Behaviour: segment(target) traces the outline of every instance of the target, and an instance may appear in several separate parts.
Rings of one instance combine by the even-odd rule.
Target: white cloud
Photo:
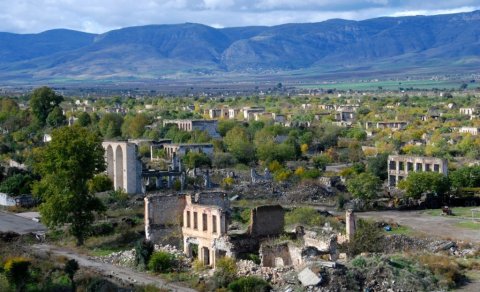
[[[0,0],[0,31],[4,31],[24,33],[37,32],[55,28],[66,28],[98,33],[122,27],[152,24],[165,24],[193,22],[222,27],[254,25],[274,25],[289,22],[314,22],[334,18],[341,18],[358,20],[382,16],[398,16],[422,14],[427,15],[443,13],[471,11],[480,7],[480,0],[451,0],[447,1],[431,0],[282,0],[125,0],[20,0],[14,1]]]

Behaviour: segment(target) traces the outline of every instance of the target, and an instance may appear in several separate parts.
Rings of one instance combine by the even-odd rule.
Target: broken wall
[[[253,236],[267,236],[276,235],[280,234],[284,232],[284,226],[285,222],[284,218],[285,212],[283,208],[279,205],[273,205],[271,206],[260,206],[252,209],[251,213],[249,230],[249,234]]]
[[[145,197],[145,231],[146,239],[155,242],[163,241],[173,235],[179,235],[181,238],[181,227],[183,215],[183,211],[186,205],[185,196],[181,195],[171,195],[167,196],[155,195]],[[179,242],[170,242],[178,246]]]

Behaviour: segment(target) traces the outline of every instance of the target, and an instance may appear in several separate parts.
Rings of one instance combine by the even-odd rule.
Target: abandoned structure
[[[210,157],[214,157],[213,156],[214,149],[213,144],[203,143],[201,144],[165,144],[163,145],[163,149],[165,149],[166,154],[168,158],[172,158],[172,157],[176,156],[181,158],[182,157],[189,152],[196,152],[203,153]]]
[[[203,131],[207,132],[210,137],[215,138],[220,138],[220,134],[217,131],[218,124],[217,120],[163,120],[163,126],[171,124],[175,124],[181,130],[189,132],[196,130]]]
[[[447,160],[439,158],[429,157],[412,156],[398,155],[390,155],[388,158],[388,185],[391,187],[396,187],[398,184],[398,182],[404,179],[408,176],[409,172],[419,172],[423,171],[425,172],[432,171],[440,173],[446,175],[448,174],[448,167]]]
[[[475,127],[461,127],[459,130],[460,133],[468,134],[476,136],[479,132],[479,128]]]
[[[384,122],[375,122],[377,123],[371,122],[366,122],[365,127],[367,129],[374,127],[378,129],[386,129],[386,128],[394,130],[400,130],[404,129],[408,126],[408,122],[404,121],[390,121],[392,122],[386,121],[382,121]]]
[[[107,174],[113,182],[115,190],[122,190],[129,194],[140,193],[142,192],[141,179],[142,166],[140,161],[137,158],[137,147],[134,143],[130,143],[125,141],[106,141],[101,144],[105,150],[105,156],[107,167]]]
[[[276,267],[303,264],[307,262],[321,260],[326,256],[333,262],[338,258],[337,244],[340,236],[345,240],[345,236],[337,233],[328,225],[310,230],[305,230],[302,226],[298,226],[293,233],[284,232],[285,218],[285,210],[279,205],[260,206],[252,209],[250,216],[250,224],[246,230],[229,230],[231,213],[229,200],[225,193],[219,192],[203,192],[193,195],[150,195],[145,198],[145,230],[146,238],[155,242],[168,240],[173,231],[181,231],[184,253],[191,257],[197,258],[207,265],[214,267],[219,258],[226,256],[239,259],[248,254],[258,254],[264,267]],[[356,227],[353,212],[349,211],[347,215],[347,240],[353,236]],[[300,240],[300,245],[289,240],[271,240],[277,238],[282,234],[290,238]]]

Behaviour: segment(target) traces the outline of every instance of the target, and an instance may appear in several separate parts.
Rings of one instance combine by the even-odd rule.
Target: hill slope
[[[288,24],[270,27],[250,27],[217,29],[199,24],[157,25],[124,28],[97,35],[68,30],[54,30],[36,34],[23,35],[0,32],[0,81],[32,81],[74,79],[86,80],[101,79],[154,79],[172,76],[181,72],[198,76],[206,73],[251,72],[262,74],[280,71],[310,72],[304,74],[337,74],[345,76],[361,73],[369,74],[425,72],[444,73],[476,70],[480,63],[480,11],[447,15],[371,19],[363,21],[350,21],[336,19],[318,23]]]

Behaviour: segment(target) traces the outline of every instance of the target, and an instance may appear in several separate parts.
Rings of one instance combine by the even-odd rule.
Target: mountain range
[[[199,24],[190,23],[171,25],[153,25],[123,28],[100,34],[93,34],[70,30],[57,29],[35,34],[19,34],[0,32],[0,82],[61,82],[75,80],[157,80],[178,78],[178,76],[199,76],[272,75],[280,74],[319,77],[395,74],[448,74],[480,71],[480,10],[468,13],[429,16],[387,17],[358,21],[335,19],[317,23],[287,24],[269,27],[259,26],[228,28],[215,28]]]

